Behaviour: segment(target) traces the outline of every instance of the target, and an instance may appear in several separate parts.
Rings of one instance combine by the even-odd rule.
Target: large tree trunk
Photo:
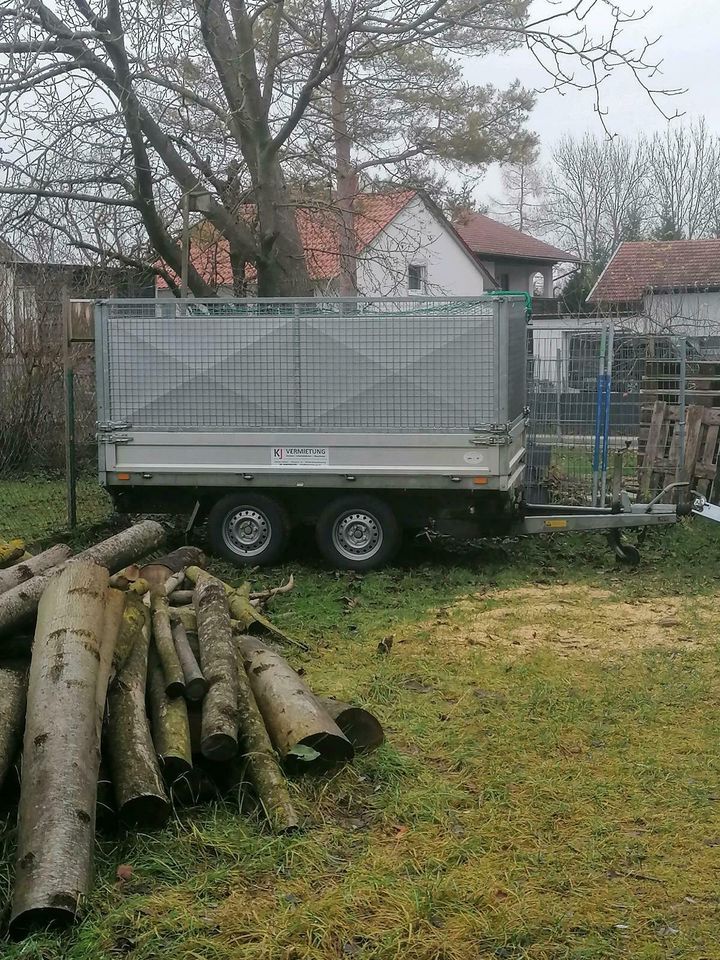
[[[27,674],[26,669],[3,667],[0,671],[0,789],[18,752],[22,740],[25,717]]]
[[[202,708],[202,729],[201,752],[207,759],[220,761],[231,759],[237,753],[238,711],[238,663],[224,587],[221,582],[209,576],[204,576],[198,581],[195,601],[201,668],[208,685]]]
[[[114,644],[122,612],[122,594],[108,589],[108,571],[94,563],[74,563],[51,581],[40,602],[29,680],[18,827],[17,867],[10,929],[15,933],[53,923],[70,923],[74,917],[81,897],[88,894],[91,882],[102,718]]]
[[[162,526],[154,521],[146,520],[117,534],[81,553],[66,563],[70,564],[90,562],[107,568],[112,572],[120,569],[159,546],[166,539]],[[37,576],[0,595],[0,638],[6,636],[34,616],[43,592],[53,577],[55,572]]]
[[[358,179],[351,157],[352,141],[348,126],[348,95],[345,83],[345,64],[342,56],[330,77],[331,110],[336,166],[336,201],[339,229],[339,292],[341,296],[355,297],[358,292],[357,267],[357,238],[355,229],[354,206],[358,191]],[[325,12],[329,42],[337,42],[338,20],[331,3],[325,2]]]
[[[239,727],[245,756],[246,774],[252,784],[273,832],[280,834],[292,832],[298,828],[299,822],[288,791],[287,784],[254,696],[246,673],[242,667],[238,670],[238,711]]]
[[[308,686],[280,655],[253,637],[240,636],[238,642],[252,690],[273,744],[289,770],[297,772],[325,769],[339,762],[352,759],[354,751],[350,742],[320,704]]]
[[[0,595],[37,575],[45,573],[62,564],[73,554],[70,546],[59,544],[46,551],[19,563],[0,572]]]
[[[143,828],[160,826],[166,822],[170,814],[170,806],[159,769],[146,712],[146,683],[150,634],[150,617],[143,602],[128,597],[125,603],[134,605],[139,615],[130,621],[134,628],[134,636],[129,655],[110,690],[108,698],[108,731],[106,740],[118,813],[125,824]]]

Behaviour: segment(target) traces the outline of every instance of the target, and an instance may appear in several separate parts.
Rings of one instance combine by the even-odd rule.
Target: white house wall
[[[426,294],[442,296],[478,296],[484,292],[484,277],[481,269],[447,228],[437,220],[419,197],[415,197],[362,254],[358,263],[358,284],[360,293],[365,296],[408,296],[408,265],[413,264],[424,265],[426,272]]]
[[[692,335],[699,336],[720,334],[720,292],[687,292],[674,294],[658,294],[648,295],[645,299],[645,309],[648,319],[648,332],[669,332],[679,335]]]

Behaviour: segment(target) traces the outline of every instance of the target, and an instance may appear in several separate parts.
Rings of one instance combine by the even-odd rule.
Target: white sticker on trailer
[[[275,466],[329,466],[329,449],[325,447],[272,447],[271,463]]]

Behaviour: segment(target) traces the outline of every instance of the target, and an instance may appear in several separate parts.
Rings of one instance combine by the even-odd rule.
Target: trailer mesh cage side
[[[145,430],[228,429],[240,430],[407,432],[466,432],[479,425],[509,422],[521,415],[525,404],[525,301],[509,297],[465,299],[420,298],[350,301],[336,298],[297,300],[209,300],[107,301],[99,305],[98,339],[109,376],[104,388],[108,419]]]

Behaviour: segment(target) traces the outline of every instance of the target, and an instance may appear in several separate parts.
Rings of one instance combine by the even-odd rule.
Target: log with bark
[[[339,727],[320,704],[311,690],[281,655],[254,637],[245,635],[237,638],[239,647],[254,696],[273,744],[288,770],[295,772],[307,772],[329,768],[337,763],[351,759],[354,753],[352,745]]]
[[[245,774],[252,785],[272,831],[279,834],[291,833],[299,828],[299,820],[291,799],[278,756],[273,747],[245,670],[241,666],[238,671],[238,721],[244,756]],[[242,803],[242,796],[237,799]]]
[[[384,741],[384,732],[382,726],[376,717],[364,708],[326,697],[317,697],[318,701],[337,724],[353,746],[356,752],[369,752],[381,746]]]
[[[194,590],[178,590],[180,589],[169,592],[168,599],[171,606],[178,606],[189,605],[193,603],[194,595]]]
[[[231,759],[237,752],[238,712],[238,661],[224,586],[216,578],[206,575],[197,580],[195,603],[201,669],[209,687],[202,704],[202,730],[201,751],[204,756],[211,760],[221,761]]]
[[[126,610],[121,632],[132,633],[132,639],[129,643],[129,654],[120,668],[108,695],[108,726],[106,742],[117,809],[121,820],[126,826],[155,827],[163,825],[170,815],[170,806],[161,775],[146,712],[146,684],[150,638],[150,619],[147,607],[138,599],[128,594],[125,602]]]
[[[207,693],[208,684],[200,668],[190,643],[186,629],[181,620],[176,620],[172,625],[172,634],[178,659],[181,665],[184,678],[184,691],[187,699],[193,701],[201,701]]]
[[[168,601],[163,587],[154,586],[151,591],[150,600],[150,607],[152,615],[152,632],[154,644],[161,664],[165,681],[165,691],[168,697],[173,698],[181,696],[185,693],[185,681],[182,667],[175,646],[170,619]]]
[[[92,563],[113,571],[126,566],[134,559],[141,557],[159,546],[165,540],[165,532],[160,524],[150,520],[145,520],[94,546],[65,562],[64,567],[56,568],[54,572],[38,575],[0,595],[0,638],[7,636],[32,619],[36,612],[43,592],[58,572],[70,565]]]
[[[166,695],[164,673],[155,649],[151,647],[149,656],[148,673],[148,695],[153,743],[165,781],[169,786],[192,770],[192,755],[186,702],[183,698],[171,699]]]
[[[186,571],[186,576],[192,583],[197,584],[204,578],[210,577],[221,584],[227,595],[228,606],[231,617],[237,624],[233,627],[240,632],[246,631],[256,624],[260,626],[281,641],[307,651],[307,645],[287,635],[259,612],[251,603],[249,589],[235,589],[220,579],[214,577],[206,571],[196,566],[189,566]]]
[[[73,920],[81,898],[89,892],[92,871],[101,728],[113,650],[122,614],[123,594],[108,588],[108,570],[94,562],[75,562],[49,581],[39,607],[29,678],[18,828],[17,866],[10,929],[15,934],[53,923],[66,924]]]
[[[25,718],[25,710],[27,679],[27,670],[22,667],[1,667],[0,672],[0,789],[19,751],[22,740]]]
[[[190,546],[183,546],[140,567],[139,572],[139,577],[149,582],[152,589],[164,586],[170,578],[185,570],[185,568],[191,565],[201,569],[206,565],[206,555],[198,548]]]
[[[69,559],[72,554],[71,548],[64,544],[59,544],[43,552],[0,571],[0,595],[37,575],[48,572],[59,566]]]

